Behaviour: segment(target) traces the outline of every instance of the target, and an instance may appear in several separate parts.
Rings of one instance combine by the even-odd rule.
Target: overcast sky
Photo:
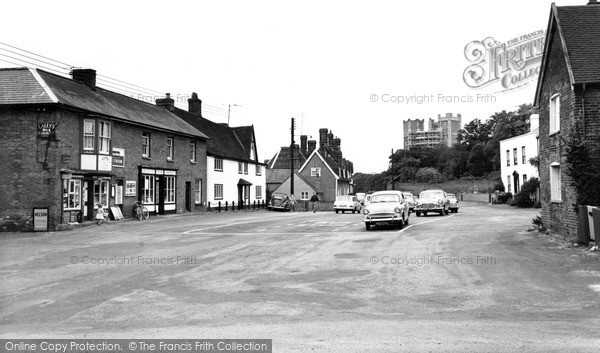
[[[75,66],[95,69],[99,74],[160,92],[168,92],[185,107],[190,93],[196,91],[205,104],[205,117],[217,122],[226,122],[228,104],[238,104],[231,107],[231,126],[255,124],[259,158],[270,159],[280,146],[289,145],[290,117],[297,117],[299,132],[318,139],[318,128],[328,128],[341,138],[344,157],[354,162],[355,172],[380,172],[386,169],[391,150],[402,148],[402,121],[409,118],[428,118],[447,113],[462,114],[463,124],[475,118],[486,118],[498,110],[514,110],[520,103],[532,103],[536,83],[502,94],[498,86],[475,90],[463,82],[463,72],[469,64],[464,55],[465,46],[472,41],[492,37],[501,42],[539,30],[546,30],[551,2],[546,0],[462,1],[178,1],[120,1],[89,2],[78,1],[11,1],[3,4],[0,41]],[[448,103],[438,101],[439,96],[473,96],[494,93],[495,102]],[[432,102],[401,104],[381,102],[385,94],[392,96],[435,96]],[[556,5],[585,5],[587,0],[561,0]],[[148,92],[129,87],[130,95],[139,94],[150,100]],[[0,60],[0,67],[14,66]],[[377,95],[377,102],[372,102],[372,95]]]

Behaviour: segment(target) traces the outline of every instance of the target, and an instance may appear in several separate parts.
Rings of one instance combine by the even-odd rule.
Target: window
[[[222,200],[223,198],[223,184],[214,184],[214,199],[217,200]]]
[[[101,121],[99,123],[99,136],[100,140],[99,147],[99,153],[104,154],[110,154],[111,129],[111,127],[110,123]]]
[[[197,142],[193,141],[191,142],[190,143],[190,162],[195,163],[196,163],[196,143]]]
[[[223,171],[223,160],[220,158],[214,158],[214,170],[217,171]]]
[[[150,156],[150,133],[146,132],[144,132],[142,136],[142,156],[145,157],[149,158]]]
[[[174,158],[174,143],[173,138],[167,138],[167,159],[169,160],[173,160]]]
[[[108,198],[109,182],[107,181],[96,181],[94,185],[94,207],[96,207],[96,205],[101,204],[103,208],[108,208]]]
[[[81,203],[80,204],[81,196],[81,180],[76,180],[72,179],[68,180],[66,196],[65,202],[63,206],[65,210],[69,210],[80,209]]]
[[[510,150],[506,150],[506,154],[507,166],[510,166]]]
[[[258,186],[257,184],[256,189],[256,199],[261,199],[262,197],[262,186]]]
[[[507,187],[505,191],[507,192],[511,192],[511,176],[509,176],[511,175],[507,176]]]
[[[94,151],[95,146],[94,141],[95,143],[95,121],[86,119],[84,122],[83,143],[83,147],[84,151]]]
[[[242,162],[238,162],[238,173],[241,174],[243,173],[243,164]]]
[[[147,204],[154,204],[154,195],[155,177],[152,175],[144,175],[143,178],[143,185],[142,192],[143,202]]]
[[[514,148],[513,151],[513,155],[514,165],[517,165],[518,163],[518,161],[517,148]]]
[[[309,200],[309,193],[307,192],[301,192],[301,200]]]
[[[550,98],[549,115],[549,133],[552,134],[558,132],[560,129],[560,94],[555,94]]]
[[[523,174],[523,183],[526,183],[528,178],[527,179],[527,175],[525,174]]]
[[[562,202],[561,189],[561,175],[560,164],[557,162],[555,162],[550,165],[550,180],[551,202]]]
[[[261,165],[255,165],[256,173],[257,176],[261,176],[262,174],[262,169]]]
[[[248,174],[248,164],[246,161],[244,164],[244,174]]]
[[[197,204],[201,204],[202,202],[202,179],[196,179],[195,182],[195,203]]]
[[[311,167],[311,176],[317,176],[317,177],[321,175],[321,168],[319,167]]]
[[[524,146],[522,146],[522,164],[526,164],[526,147]]]
[[[175,177],[173,176],[165,176],[165,203],[175,203]]]

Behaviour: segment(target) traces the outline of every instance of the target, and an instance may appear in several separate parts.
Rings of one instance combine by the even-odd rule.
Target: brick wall
[[[54,229],[62,221],[62,192],[61,169],[79,171],[82,133],[82,118],[95,118],[80,112],[50,106],[41,111],[38,107],[19,108],[13,107],[0,110],[3,122],[0,126],[1,141],[0,146],[3,152],[0,156],[1,165],[6,166],[0,173],[0,231],[15,230],[27,231],[32,229],[32,207],[49,207],[50,229]],[[125,164],[123,168],[112,167],[113,180],[139,180],[139,165],[156,168],[177,169],[176,194],[176,212],[186,212],[185,191],[186,181],[192,182],[192,196],[195,179],[203,179],[202,195],[206,195],[206,144],[201,140],[197,140],[197,163],[190,163],[190,137],[173,134],[106,119],[101,119],[112,123],[111,146],[125,149]],[[49,122],[57,124],[55,138],[37,138],[37,127],[40,122]],[[141,158],[141,141],[142,131],[151,132],[151,158]],[[137,197],[124,197],[122,210],[125,217],[131,217]],[[167,161],[167,137],[174,138],[174,161]],[[196,205],[192,202],[193,210],[203,209],[203,205]]]
[[[577,232],[577,214],[575,210],[576,198],[576,191],[571,185],[572,181],[567,172],[565,138],[566,140],[575,128],[582,137],[585,124],[586,139],[596,146],[600,145],[600,119],[599,115],[600,93],[599,85],[588,85],[583,96],[583,86],[577,85],[572,88],[560,41],[556,33],[552,33],[552,37],[547,60],[548,64],[541,90],[539,105],[540,123],[539,139],[540,145],[540,195],[542,206],[542,220],[547,228],[568,238],[575,239]],[[562,202],[552,202],[550,195],[550,166],[551,162],[559,162],[561,170],[561,192]],[[550,135],[549,122],[549,108],[550,98],[556,93],[560,94],[560,131]],[[596,163],[600,163],[600,156],[596,153],[593,157]],[[585,123],[583,119],[583,103],[585,103]]]

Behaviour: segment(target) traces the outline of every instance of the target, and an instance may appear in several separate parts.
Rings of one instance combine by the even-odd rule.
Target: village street
[[[561,244],[527,230],[539,209],[514,209],[507,206],[461,206],[459,213],[443,216],[413,217],[404,229],[377,229],[367,232],[359,214],[246,212],[151,217],[149,221],[124,221],[61,232],[38,234],[3,234],[0,238],[0,330],[3,338],[272,338],[274,352],[399,352],[420,351],[445,352],[597,351],[600,346],[600,260],[577,249],[565,248]]]

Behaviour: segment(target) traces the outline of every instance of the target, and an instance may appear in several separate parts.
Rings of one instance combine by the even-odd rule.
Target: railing
[[[254,211],[267,208],[267,203],[263,200],[258,200],[258,203],[256,200],[252,202],[248,201],[244,202],[239,202],[231,201],[233,202],[224,201],[226,202],[219,201],[215,203],[207,202],[207,211],[225,212],[238,210],[239,211]]]

